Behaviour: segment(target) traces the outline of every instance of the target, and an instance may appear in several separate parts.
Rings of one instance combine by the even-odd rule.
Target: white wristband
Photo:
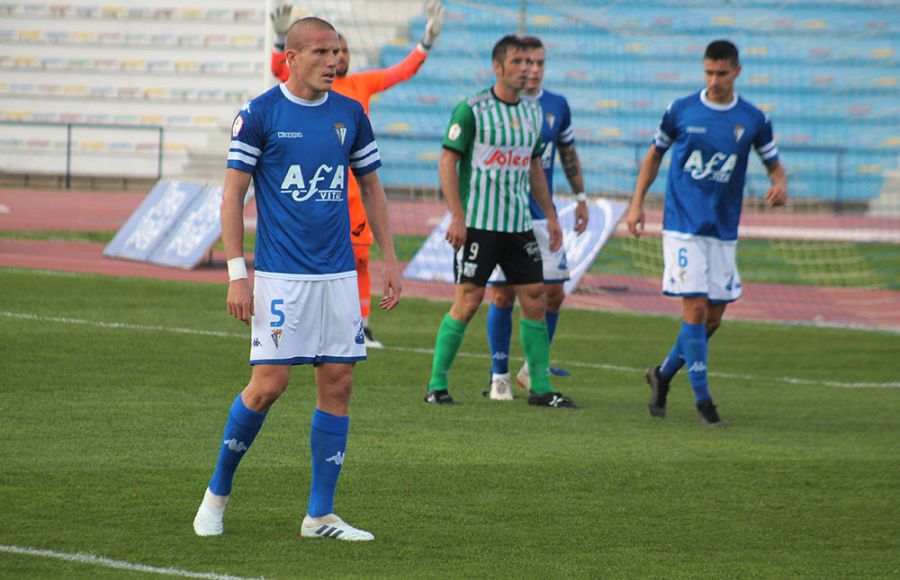
[[[579,192],[574,194],[575,200],[578,202],[586,202],[587,200],[587,196],[585,192]]]
[[[242,279],[247,279],[248,277],[245,260],[243,257],[238,257],[227,260],[227,265],[230,282]]]

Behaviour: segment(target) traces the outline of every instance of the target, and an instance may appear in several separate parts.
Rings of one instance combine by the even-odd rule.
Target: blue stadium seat
[[[666,107],[672,100],[704,87],[700,63],[706,44],[714,37],[730,37],[741,48],[744,71],[737,87],[741,94],[771,115],[785,162],[792,176],[792,195],[834,201],[874,199],[881,189],[884,172],[896,167],[900,152],[900,18],[890,18],[891,2],[839,0],[750,0],[719,6],[700,0],[648,0],[639,4],[608,0],[570,0],[563,4],[528,3],[528,33],[540,36],[549,50],[545,86],[566,95],[572,108],[583,165],[590,188],[628,194],[633,189],[636,170]],[[447,1],[447,32],[415,78],[384,93],[372,105],[372,119],[386,163],[383,179],[387,185],[408,185],[419,178],[423,186],[436,183],[436,160],[423,152],[438,146],[452,109],[461,99],[494,82],[489,49],[499,37],[514,30],[520,0],[496,0],[489,5]],[[748,177],[747,195],[763,195],[768,187],[763,167],[756,160]],[[412,46],[383,46],[379,67],[402,61]],[[419,29],[424,23],[422,16],[411,20],[410,29]],[[665,180],[658,179],[653,191],[660,192]]]

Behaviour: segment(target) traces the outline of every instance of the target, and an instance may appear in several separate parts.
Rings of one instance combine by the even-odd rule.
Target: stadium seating
[[[187,150],[204,150],[215,142],[221,155],[221,134],[226,135],[236,108],[260,90],[268,63],[261,57],[266,20],[262,4],[253,7],[241,2],[203,0],[159,6],[125,0],[118,4],[75,1],[57,3],[7,2],[0,4],[0,76],[0,119],[4,136],[1,171],[60,171],[65,157],[50,156],[66,133],[52,124],[81,123],[96,125],[158,125],[164,128],[165,173],[178,176],[188,162]],[[113,129],[87,135],[82,127],[72,131],[77,170],[144,172],[155,174],[156,135],[143,131],[131,132]],[[46,127],[8,125],[9,121],[51,124]],[[130,155],[135,152],[146,153],[150,162]],[[22,141],[21,152],[9,144]]]
[[[886,172],[895,171],[900,153],[900,20],[895,0],[741,0],[715,5],[698,0],[647,0],[638,4],[611,0],[569,0],[565,3],[527,2],[527,32],[540,36],[548,48],[547,86],[569,98],[589,189],[625,194],[632,189],[637,166],[669,101],[702,87],[700,63],[704,47],[712,38],[729,37],[741,47],[744,71],[737,85],[741,94],[771,115],[791,178],[793,195],[825,200],[870,201],[879,195]],[[0,2],[0,101],[3,121],[135,124],[152,119],[164,127],[172,150],[219,149],[238,106],[265,86],[264,34],[267,21],[263,5],[229,0],[158,4],[128,0],[112,3],[73,0],[53,3]],[[458,101],[493,82],[489,50],[498,37],[516,30],[521,0],[466,1],[444,0],[447,12],[444,33],[417,77],[374,98],[371,113],[385,160],[383,182],[396,187],[435,187],[440,140],[451,111]],[[295,4],[331,19],[352,39],[354,69],[395,64],[409,52],[423,24],[419,3],[311,0]],[[137,151],[146,134],[131,144],[113,134],[88,140],[107,144],[92,151]],[[763,168],[757,163],[752,166],[747,194],[756,196],[766,188]],[[168,165],[177,174],[185,156]],[[9,141],[28,136],[10,134]],[[55,137],[35,141],[55,143]]]
[[[702,88],[701,58],[706,44],[715,37],[731,37],[742,49],[743,74],[738,83],[738,92],[771,115],[785,163],[791,170],[793,196],[837,202],[873,200],[881,190],[884,173],[896,167],[900,151],[900,56],[897,51],[900,23],[896,5],[884,0],[853,2],[848,0],[776,2],[772,0],[744,0],[717,6],[695,0],[652,0],[638,4],[607,1],[572,0],[562,5],[528,3],[528,33],[540,36],[549,49],[545,85],[568,96],[577,129],[576,135],[589,187],[623,195],[631,192],[638,166],[665,108],[673,99]],[[460,99],[494,82],[489,49],[499,37],[514,30],[518,0],[502,0],[490,3],[448,2],[447,32],[424,68],[412,81],[383,94],[372,106],[373,123],[389,151],[402,153],[403,169],[395,174],[404,186],[412,179],[424,179],[433,162],[417,155],[423,144],[439,141],[453,107]],[[763,167],[755,162],[748,180],[748,196],[763,195],[768,186]],[[410,46],[386,46],[381,52],[384,66],[401,60]],[[657,180],[653,191],[661,192],[664,180]],[[395,175],[388,169],[385,181],[390,184]],[[418,18],[410,28],[422,25]]]

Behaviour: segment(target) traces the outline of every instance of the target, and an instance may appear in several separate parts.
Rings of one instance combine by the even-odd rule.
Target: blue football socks
[[[667,380],[671,380],[678,371],[685,365],[685,359],[681,343],[681,334],[679,334],[672,349],[660,366],[660,375]],[[706,333],[706,341],[708,342],[714,332],[715,331]]]
[[[552,342],[555,332],[560,314],[559,311],[553,312],[547,310],[545,314],[545,318],[549,337],[549,341]]]
[[[307,514],[312,517],[320,517],[334,512],[334,496],[344,458],[349,428],[349,416],[337,416],[315,408],[313,415],[310,439],[312,466],[312,480]]]
[[[698,403],[711,398],[708,388],[707,379],[707,344],[705,324],[690,324],[682,321],[681,332],[679,337],[688,371],[688,377]]]
[[[669,380],[679,371],[684,364],[684,356],[681,344],[681,333],[679,333],[671,350],[660,366],[660,374],[664,379]]]
[[[492,361],[491,373],[496,374],[505,374],[509,372],[509,358],[512,330],[512,314],[513,308],[500,308],[492,303],[487,316],[487,333]]]
[[[217,495],[228,496],[231,492],[234,475],[240,461],[252,443],[259,431],[267,414],[257,412],[245,406],[239,393],[230,410],[223,434],[223,442],[220,451],[215,471],[209,484],[210,491]]]

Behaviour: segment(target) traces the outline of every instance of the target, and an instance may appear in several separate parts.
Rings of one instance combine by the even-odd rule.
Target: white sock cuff
[[[215,494],[208,488],[207,488],[204,495],[203,502],[206,506],[217,511],[224,511],[227,505],[230,496],[226,495],[224,496]]]

